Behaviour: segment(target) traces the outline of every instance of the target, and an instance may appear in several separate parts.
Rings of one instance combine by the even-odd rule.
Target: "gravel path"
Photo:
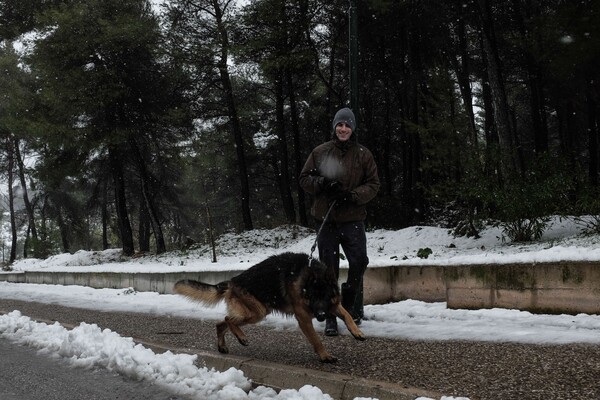
[[[244,329],[250,341],[250,346],[242,347],[231,335],[227,336],[231,354],[283,364],[389,382],[439,392],[451,396],[466,396],[474,399],[570,399],[600,399],[600,345],[540,345],[454,341],[412,341],[369,337],[365,342],[355,341],[349,334],[332,338],[323,336],[325,347],[340,360],[335,364],[321,364],[300,331],[280,331],[260,326],[249,326]],[[0,311],[19,310],[29,317],[76,325],[81,322],[92,323],[117,332],[123,336],[129,336],[178,348],[202,351],[216,351],[215,321],[192,320],[143,314],[104,312],[37,303],[0,299]]]

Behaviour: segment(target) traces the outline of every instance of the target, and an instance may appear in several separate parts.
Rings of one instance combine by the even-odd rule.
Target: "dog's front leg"
[[[347,311],[340,303],[336,309],[336,315],[343,320],[346,326],[355,339],[363,341],[367,339],[362,332],[358,327],[354,321],[352,317]]]
[[[328,363],[333,363],[337,361],[337,358],[327,352],[313,326],[312,322],[313,316],[301,307],[296,307],[294,314],[303,333],[313,347],[315,352],[319,355],[321,362]]]

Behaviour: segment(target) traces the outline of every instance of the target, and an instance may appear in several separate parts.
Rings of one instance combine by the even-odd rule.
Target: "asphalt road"
[[[70,367],[64,362],[38,353],[35,349],[17,345],[4,339],[0,339],[0,399],[5,400],[154,400],[175,400],[181,398],[170,394],[159,387],[146,382],[133,381],[103,369],[90,370]]]
[[[231,354],[280,364],[282,369],[287,366],[308,368],[313,370],[346,375],[442,393],[449,396],[466,396],[472,399],[551,399],[555,400],[600,399],[600,345],[539,345],[453,341],[426,341],[396,340],[371,337],[363,342],[355,341],[351,336],[323,337],[325,347],[340,360],[334,364],[321,364],[300,331],[281,331],[257,325],[244,328],[251,344],[244,348],[229,334],[228,339]],[[18,310],[32,318],[77,325],[81,322],[93,323],[124,335],[174,348],[200,352],[215,351],[216,343],[215,322],[143,314],[103,312],[36,303],[0,299],[0,311]]]

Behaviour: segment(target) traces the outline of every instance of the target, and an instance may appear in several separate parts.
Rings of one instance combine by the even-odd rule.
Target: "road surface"
[[[563,345],[547,345],[454,341],[428,341],[398,340],[370,337],[364,342],[355,341],[349,334],[333,337],[322,336],[325,347],[339,359],[335,364],[321,364],[300,331],[281,331],[258,325],[243,328],[251,344],[243,348],[231,335],[227,336],[231,354],[281,364],[283,369],[287,365],[387,382],[437,392],[449,396],[465,396],[474,399],[528,399],[579,400],[600,399],[600,345],[575,344]],[[31,318],[77,325],[84,322],[113,330],[123,336],[137,338],[175,348],[203,352],[216,350],[215,321],[205,321],[144,314],[104,312],[30,302],[0,299],[0,311],[8,312],[18,310]],[[24,381],[30,381],[31,377],[25,376]]]
[[[103,369],[95,369],[91,370],[70,367],[64,361],[53,359],[48,356],[38,353],[36,349],[17,345],[5,339],[0,339],[0,399],[5,400],[155,400],[170,400],[183,399],[168,393],[163,389],[147,382],[141,382],[133,381]]]

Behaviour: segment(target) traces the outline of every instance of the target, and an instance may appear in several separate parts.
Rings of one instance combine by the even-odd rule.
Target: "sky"
[[[158,355],[111,330],[102,330],[96,325],[83,323],[70,331],[57,324],[51,325],[36,322],[16,310],[0,317],[0,337],[35,348],[48,355],[67,359],[76,366],[105,368],[136,379],[145,379],[168,388],[177,394],[198,399],[318,399],[330,400],[330,396],[314,386],[305,386],[299,390],[287,389],[278,393],[263,387],[251,389],[251,383],[240,370],[232,369],[222,372],[195,367],[195,355],[166,353]],[[600,343],[600,315],[547,315],[507,309],[465,310],[449,310],[444,302],[430,303],[412,300],[381,305],[365,305],[365,318],[360,328],[367,336],[425,340],[458,340],[511,342],[545,344],[584,343]],[[499,228],[490,227],[483,231],[479,239],[454,237],[447,229],[435,227],[415,227],[394,231],[376,230],[368,233],[370,268],[392,265],[455,265],[469,263],[500,263],[578,260],[600,261],[599,235],[584,235],[585,223],[575,219],[554,218],[541,241],[527,245],[508,243]],[[15,271],[110,271],[147,272],[184,270],[189,271],[237,269],[243,270],[271,255],[286,251],[309,252],[314,240],[314,231],[297,227],[293,229],[283,227],[272,230],[255,230],[238,235],[226,234],[217,241],[218,263],[211,263],[211,249],[203,247],[185,252],[173,252],[165,255],[123,259],[118,248],[101,252],[87,251],[58,255],[45,260],[19,260],[13,266]],[[34,301],[108,311],[131,311],[180,317],[221,320],[226,311],[224,305],[207,308],[176,295],[162,295],[151,292],[137,292],[132,289],[99,289],[77,286],[18,284],[0,282],[0,298]],[[298,330],[294,319],[270,315],[261,323],[281,330]],[[433,252],[426,260],[416,256],[417,251],[428,246]],[[316,331],[322,331],[324,325],[314,320]],[[464,399],[457,397],[442,397],[443,400]],[[343,335],[346,327],[340,326]]]

